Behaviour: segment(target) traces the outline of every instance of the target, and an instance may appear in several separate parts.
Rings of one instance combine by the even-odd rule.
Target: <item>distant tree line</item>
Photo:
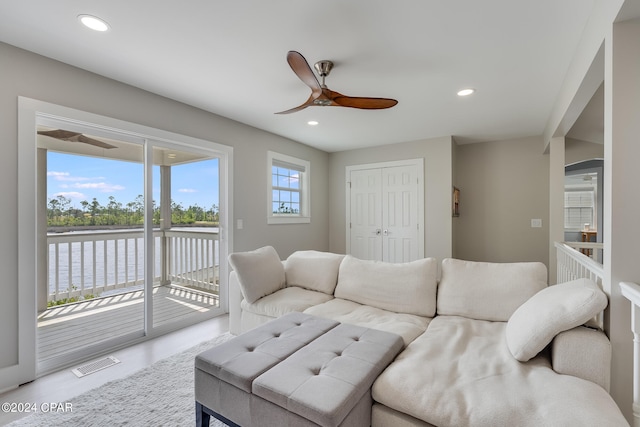
[[[101,205],[94,197],[91,202],[84,200],[80,202],[81,208],[73,207],[70,199],[62,195],[58,195],[54,198],[48,198],[47,207],[48,227],[63,226],[126,226],[143,225],[144,211],[144,197],[140,194],[133,201],[123,204],[117,201],[114,196],[110,196],[106,206]],[[219,211],[218,206],[214,204],[208,208],[201,207],[196,204],[185,209],[181,204],[171,200],[171,221],[173,225],[183,225],[199,223],[206,225],[219,225]],[[153,225],[160,225],[160,208],[153,200]]]

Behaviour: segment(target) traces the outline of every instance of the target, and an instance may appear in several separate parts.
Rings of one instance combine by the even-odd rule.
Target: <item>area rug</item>
[[[194,358],[198,353],[228,340],[233,336],[227,333],[180,353],[159,361],[148,367],[128,377],[112,381],[69,400],[72,404],[72,412],[62,413],[37,413],[9,424],[10,427],[26,427],[81,426],[85,427],[140,426],[174,426],[179,427],[195,425],[194,372]],[[226,426],[212,417],[210,426],[219,427]]]

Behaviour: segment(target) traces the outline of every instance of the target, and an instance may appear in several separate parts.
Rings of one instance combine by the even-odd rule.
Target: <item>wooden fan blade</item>
[[[88,144],[102,148],[109,149],[116,148],[116,146],[107,143],[93,138],[88,137],[80,133],[59,129],[58,130],[44,131],[37,131],[38,134],[51,137],[65,141],[74,142],[79,142]]]
[[[390,108],[396,105],[398,101],[394,99],[382,98],[360,97],[353,97],[341,95],[332,98],[332,101],[339,106],[363,109],[383,109]]]
[[[288,110],[283,111],[275,113],[276,114],[288,114],[296,112],[304,109],[308,107],[309,106],[314,105],[315,96],[312,94],[305,103],[301,104],[301,105]]]
[[[319,96],[322,91],[322,88],[315,75],[305,58],[297,51],[289,51],[287,54],[287,61],[291,68],[301,81],[311,88],[313,95]]]
[[[79,143],[80,142],[88,144],[102,148],[109,149],[116,148],[116,146],[105,142],[103,141],[88,137],[84,135],[79,135],[77,139]]]
[[[58,130],[44,131],[38,131],[37,133],[41,135],[48,136],[58,139],[64,140],[68,140],[71,138],[81,135],[80,133],[65,130],[59,129]]]
[[[303,104],[292,109],[276,113],[277,114],[287,114],[299,111],[309,106],[315,105],[320,106],[339,106],[363,109],[385,109],[395,106],[398,102],[397,100],[385,98],[357,97],[346,96],[327,88],[324,84],[324,76],[327,76],[329,68],[323,75],[323,85],[319,83],[313,71],[304,57],[298,51],[289,51],[287,54],[287,61],[294,72],[300,79],[304,83],[311,88],[312,93],[308,100]]]

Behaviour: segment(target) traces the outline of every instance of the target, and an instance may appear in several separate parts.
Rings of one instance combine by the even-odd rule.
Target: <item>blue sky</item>
[[[91,157],[64,154],[49,151],[47,161],[47,200],[62,195],[71,201],[72,206],[81,208],[80,202],[84,200],[91,202],[94,196],[103,207],[109,203],[109,196],[114,196],[116,200],[124,205],[135,200],[138,195],[143,194],[143,164]],[[214,159],[172,167],[172,200],[186,208],[194,204],[207,209],[213,204],[219,205],[218,160]],[[160,194],[159,167],[155,166],[153,176],[153,199],[160,204]]]

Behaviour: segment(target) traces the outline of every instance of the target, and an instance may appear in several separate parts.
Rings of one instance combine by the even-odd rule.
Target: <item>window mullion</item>
[[[286,187],[272,186],[272,189],[275,190],[283,191],[287,191],[299,193],[302,191],[299,189],[297,189]]]

